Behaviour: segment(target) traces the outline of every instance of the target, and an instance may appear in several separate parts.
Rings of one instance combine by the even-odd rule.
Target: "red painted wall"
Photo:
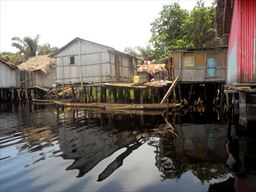
[[[232,21],[229,42],[228,58],[228,62],[227,79],[228,83],[239,83],[256,82],[256,0],[234,0],[234,5]]]

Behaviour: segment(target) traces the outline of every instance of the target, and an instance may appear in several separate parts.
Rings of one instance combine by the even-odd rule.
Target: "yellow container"
[[[135,84],[139,83],[139,76],[135,75],[137,76],[134,76],[134,80],[133,78],[134,81],[134,85]]]

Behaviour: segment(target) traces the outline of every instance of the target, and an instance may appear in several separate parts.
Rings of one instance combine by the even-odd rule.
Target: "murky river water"
[[[0,191],[176,191],[213,191],[221,185],[233,180],[230,169],[225,165],[228,158],[228,154],[225,146],[227,142],[227,126],[218,124],[179,124],[174,125],[179,137],[174,137],[167,127],[161,116],[143,116],[100,114],[84,111],[67,110],[60,112],[52,107],[37,107],[6,105],[0,105]]]

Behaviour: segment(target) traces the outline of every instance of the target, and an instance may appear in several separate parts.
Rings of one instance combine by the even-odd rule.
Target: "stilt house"
[[[20,85],[19,68],[14,65],[7,62],[1,59],[0,60],[0,88],[18,88]]]
[[[229,39],[227,65],[227,88],[225,92],[228,97],[228,104],[233,106],[237,116],[239,116],[239,124],[250,129],[251,128],[255,130],[256,120],[256,0],[217,0],[216,15],[217,26],[218,34]]]
[[[195,49],[177,49],[173,50],[172,67],[171,76],[180,76],[180,81],[187,82],[218,82],[222,81],[225,82],[226,80],[227,53],[227,48],[223,47],[217,48]]]
[[[135,72],[137,63],[137,59],[131,56],[118,51],[110,47],[89,41],[79,38],[75,38],[70,42],[55,53],[51,55],[57,59],[57,83],[62,84],[89,83],[112,82],[132,82]]]
[[[39,55],[29,59],[25,62],[21,64],[18,66],[21,72],[21,78],[22,84],[28,87],[51,87],[54,85],[56,78],[56,60],[53,58],[47,55]]]

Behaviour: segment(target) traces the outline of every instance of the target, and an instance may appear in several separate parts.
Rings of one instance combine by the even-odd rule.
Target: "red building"
[[[232,101],[238,112],[240,124],[247,126],[249,122],[253,122],[254,127],[256,122],[256,89],[256,0],[217,0],[216,14],[217,28],[218,34],[225,37],[229,38],[227,64],[227,78],[228,90],[225,91],[229,96],[233,97]],[[239,108],[236,108],[237,104]]]
[[[256,83],[256,0],[217,0],[217,30],[219,35],[225,36],[229,36],[228,62],[227,71],[227,84],[238,83]]]

